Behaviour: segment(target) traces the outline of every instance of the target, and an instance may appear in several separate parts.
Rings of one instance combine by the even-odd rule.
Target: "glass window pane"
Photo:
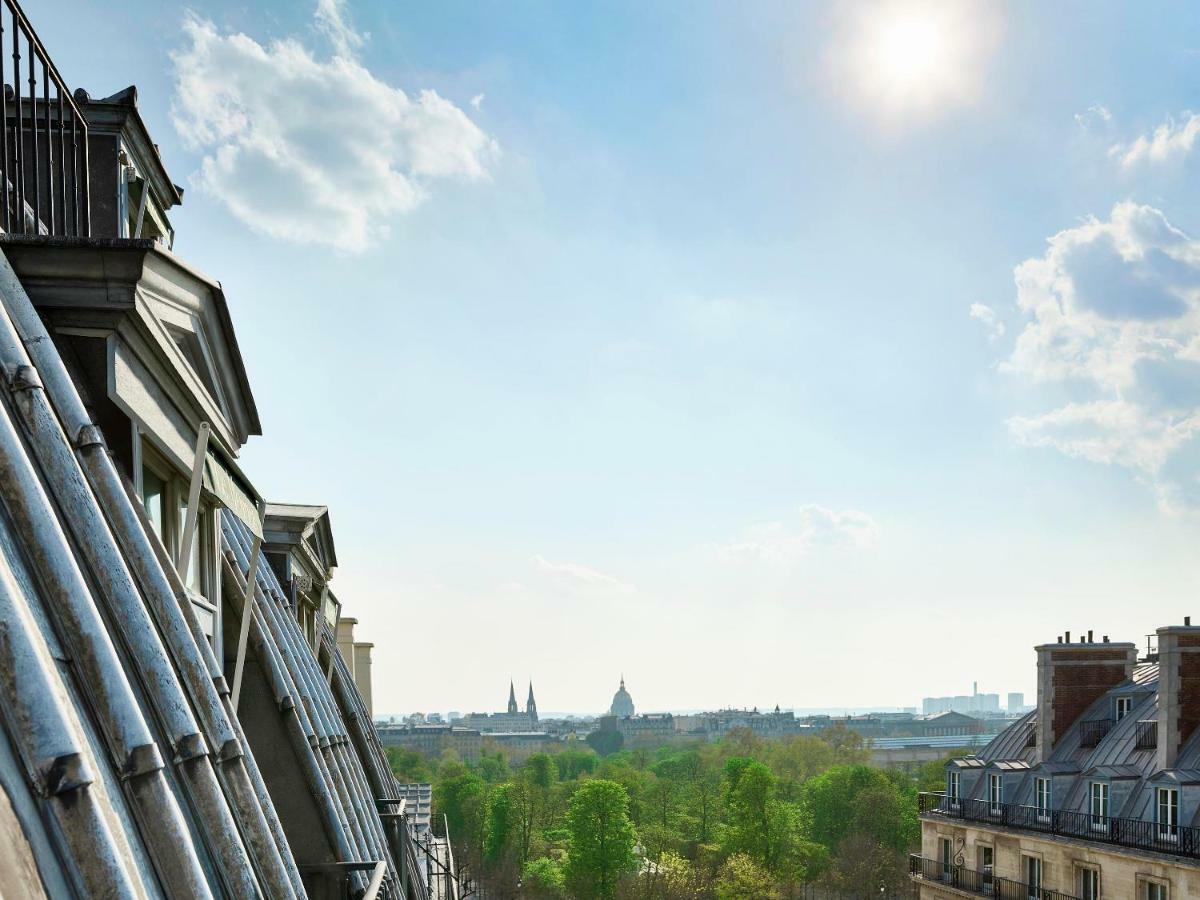
[[[166,486],[164,480],[148,468],[143,468],[142,476],[143,490],[143,506],[150,521],[152,529],[161,541],[163,537],[163,510],[165,490]]]
[[[201,565],[202,553],[202,545],[205,538],[204,519],[204,512],[202,507],[198,519],[190,550],[190,560],[188,568],[187,587],[197,594],[203,594],[203,574]],[[187,518],[187,498],[181,498],[179,517],[179,533],[181,542]]]

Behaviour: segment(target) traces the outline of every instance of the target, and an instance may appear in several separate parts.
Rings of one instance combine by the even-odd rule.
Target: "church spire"
[[[538,717],[536,703],[533,692],[532,681],[530,681],[526,708],[526,712],[530,720],[531,725],[536,725],[538,722]]]
[[[515,686],[510,678],[510,693],[507,712],[511,715],[516,715],[519,711],[515,695]]]

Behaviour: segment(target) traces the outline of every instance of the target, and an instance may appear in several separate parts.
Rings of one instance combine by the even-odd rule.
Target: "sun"
[[[890,3],[854,5],[854,14],[846,23],[836,56],[840,71],[840,82],[852,86],[858,99],[885,117],[922,115],[964,104],[977,95],[987,50],[997,29],[994,19],[982,5],[966,0],[896,0]]]

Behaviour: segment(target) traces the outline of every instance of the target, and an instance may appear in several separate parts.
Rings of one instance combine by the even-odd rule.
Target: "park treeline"
[[[718,743],[615,751],[602,756],[586,744],[571,742],[560,753],[535,755],[511,769],[501,753],[487,753],[469,765],[450,752],[435,764],[412,752],[389,750],[398,779],[433,783],[435,831],[447,826],[460,869],[493,898],[637,898],[647,900],[762,900],[812,896],[814,889],[827,896],[897,895],[907,883],[906,855],[920,843],[916,791],[939,788],[945,776],[942,762],[929,763],[916,774],[868,767],[869,753],[859,735],[839,725],[817,735],[765,741],[748,731],[733,732]]]

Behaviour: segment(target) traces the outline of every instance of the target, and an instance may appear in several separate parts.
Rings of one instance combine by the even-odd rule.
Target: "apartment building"
[[[1095,640],[1091,631],[1074,643],[1069,632],[1037,648],[1037,707],[995,738],[978,754],[947,763],[945,791],[921,796],[922,849],[911,858],[911,874],[923,898],[990,896],[1045,900],[1179,900],[1200,896],[1200,657],[1200,627],[1184,624],[1159,628],[1143,656],[1134,644]]]

